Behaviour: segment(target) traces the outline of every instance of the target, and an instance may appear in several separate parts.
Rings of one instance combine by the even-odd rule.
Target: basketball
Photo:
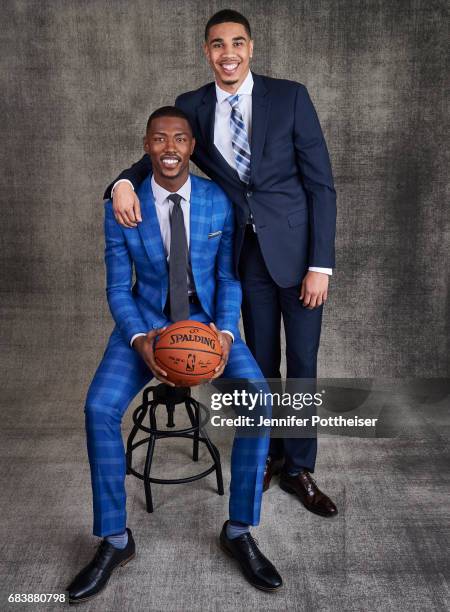
[[[177,386],[195,386],[210,380],[221,360],[222,350],[217,334],[206,324],[190,320],[176,322],[169,326],[159,337],[154,348],[155,361],[167,374],[167,379]]]

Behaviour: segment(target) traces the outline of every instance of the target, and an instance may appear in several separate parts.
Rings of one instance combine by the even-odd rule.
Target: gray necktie
[[[174,203],[170,218],[170,227],[171,231],[169,263],[169,286],[170,308],[170,317],[173,322],[188,319],[189,315],[188,282],[187,278],[188,262],[188,251],[183,212],[180,202],[182,198],[179,194],[175,193],[168,196],[168,199]]]

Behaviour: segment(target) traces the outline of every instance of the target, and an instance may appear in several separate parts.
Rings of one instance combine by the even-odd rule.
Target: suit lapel
[[[142,222],[138,224],[138,230],[147,253],[150,260],[157,270],[160,275],[167,275],[167,263],[162,239],[151,186],[151,180],[149,175],[141,185],[138,191],[138,196],[141,202]]]
[[[252,126],[251,149],[251,177],[254,181],[257,174],[258,166],[260,162],[264,146],[267,128],[270,103],[267,95],[268,91],[261,76],[252,73],[254,80],[252,95]]]
[[[205,256],[208,251],[208,234],[211,222],[212,214],[212,199],[206,196],[204,183],[198,177],[191,175],[190,224],[190,256],[191,268],[195,285],[196,291],[201,302],[203,308],[211,318],[212,316],[212,305],[210,301],[210,287],[208,287],[208,281],[202,273],[205,268]]]
[[[202,103],[196,108],[197,117],[204,143],[209,151],[212,151],[214,139],[214,122],[216,98],[214,82],[209,87],[203,98]]]
[[[236,170],[232,168],[218,150],[214,144],[214,132],[216,100],[216,95],[215,84],[212,83],[203,98],[202,102],[197,108],[197,116],[201,132],[205,146],[210,156],[214,159],[222,173],[226,173],[232,180],[240,182],[240,180]]]
[[[261,160],[263,150],[267,131],[270,103],[268,95],[268,90],[264,82],[263,77],[252,72],[254,81],[252,96],[252,127],[251,150],[251,177],[253,181],[257,175],[258,167]],[[222,170],[226,172],[235,180],[239,180],[237,172],[230,166],[219,152],[214,145],[214,128],[216,97],[214,82],[209,87],[203,98],[202,102],[197,108],[197,117],[202,135],[206,148],[209,152],[216,160]]]
[[[208,235],[211,219],[211,208],[212,204],[211,200],[204,197],[204,189],[200,182],[195,175],[191,175],[190,223],[190,255],[191,265],[194,276],[194,280],[197,288],[198,275],[202,267],[202,262],[207,245]]]

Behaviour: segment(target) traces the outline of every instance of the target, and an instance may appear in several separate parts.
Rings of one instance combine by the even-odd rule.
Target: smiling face
[[[149,155],[152,162],[154,177],[158,184],[170,191],[176,191],[186,182],[189,172],[189,159],[194,149],[195,143],[189,123],[181,117],[161,116],[153,119],[148,127],[144,142],[144,149]]]
[[[234,94],[245,79],[249,71],[250,59],[253,53],[253,42],[250,38],[244,26],[238,23],[226,22],[211,27],[208,34],[208,38],[204,45],[204,52],[214,72],[216,81],[219,86],[226,91]]]

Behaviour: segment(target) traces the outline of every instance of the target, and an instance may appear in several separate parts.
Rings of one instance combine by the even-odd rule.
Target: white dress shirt
[[[230,127],[231,106],[227,99],[232,95],[219,87],[216,82],[215,88],[216,90],[216,100],[214,131],[214,145],[230,166],[236,169],[235,157],[232,145],[232,135]],[[249,70],[247,77],[236,92],[239,96],[239,108],[243,118],[248,138],[248,141],[251,146],[252,106],[252,100],[253,78]]]
[[[167,198],[174,192],[168,191],[157,183],[152,175],[151,182],[151,186],[155,202],[155,206],[166,257],[169,263],[170,256],[171,232],[170,223],[170,215],[175,203]],[[189,175],[187,181],[176,191],[182,198],[180,203],[183,213],[188,249],[190,244],[190,208],[191,180]],[[189,256],[188,261],[188,293],[191,294],[195,293],[195,286]],[[142,332],[134,335],[131,339],[130,346],[132,346],[136,337],[146,335],[146,333]],[[223,333],[228,333],[234,342],[234,336],[231,331],[223,330]]]

